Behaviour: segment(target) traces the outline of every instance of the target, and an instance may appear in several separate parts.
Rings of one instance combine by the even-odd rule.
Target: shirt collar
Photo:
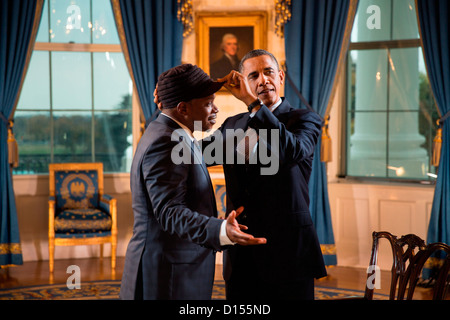
[[[282,100],[280,97],[279,100],[273,105],[268,109],[272,112],[281,105],[282,101]]]
[[[268,108],[271,112],[272,112],[281,105],[282,101],[282,100],[280,97],[279,99],[275,104]],[[256,111],[253,111],[250,115],[250,117],[253,117],[256,113]]]
[[[194,141],[194,137],[192,131],[187,127],[183,124],[175,119],[164,113],[160,113],[163,115],[169,118],[178,124],[181,128],[185,130],[188,136],[191,140],[192,141]]]

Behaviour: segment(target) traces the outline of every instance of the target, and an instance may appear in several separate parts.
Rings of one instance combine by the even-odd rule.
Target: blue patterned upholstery
[[[57,213],[64,208],[94,208],[98,207],[99,200],[98,191],[98,174],[96,170],[92,170],[82,171],[78,170],[76,171],[59,171],[55,172],[55,185],[56,207]]]
[[[98,174],[97,170],[66,170],[55,172],[55,210],[56,208],[54,225],[55,229],[55,237],[60,238],[72,238],[102,236],[109,236],[112,223],[108,210],[109,206],[99,201]]]
[[[55,233],[57,234],[61,233],[70,234],[76,234],[76,236],[85,235],[92,233],[101,233],[110,231],[112,222],[110,217],[107,213],[95,208],[89,208],[85,209],[70,209],[60,212],[55,218]]]
[[[103,256],[103,245],[107,243],[111,244],[111,269],[115,270],[116,260],[117,236],[117,199],[104,193],[103,163],[53,163],[49,165],[49,228],[48,232],[49,244],[49,270],[51,275],[54,270],[55,246],[100,245],[100,255]]]

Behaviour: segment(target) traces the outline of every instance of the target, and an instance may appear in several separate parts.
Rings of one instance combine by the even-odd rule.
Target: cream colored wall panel
[[[379,231],[387,231],[399,237],[411,233],[415,233],[413,226],[415,222],[414,220],[415,214],[415,202],[409,202],[385,200],[380,200],[379,225]],[[378,266],[383,270],[389,270],[392,265],[392,253],[390,245],[387,240],[381,240],[380,245],[378,259]]]
[[[424,221],[426,225],[426,229],[428,229],[430,219],[431,215],[432,207],[433,204],[432,201],[430,201],[426,203],[426,214],[425,221]]]
[[[369,221],[368,217],[369,213],[368,208],[368,201],[364,199],[340,198],[336,200],[338,204],[337,217],[337,224],[335,229],[337,232],[335,239],[338,255],[338,263],[344,265],[361,265],[361,257],[365,257],[364,251],[367,250],[367,235],[369,231]]]
[[[399,236],[409,233],[414,233],[425,239],[430,215],[434,190],[431,186],[382,183],[377,184],[361,183],[350,183],[344,180],[336,180],[328,183],[330,205],[336,245],[338,265],[367,267],[369,261],[372,243],[372,231],[388,231]],[[392,260],[389,248],[382,244],[379,267],[385,270],[390,268]]]
[[[379,225],[380,231],[388,231],[396,235],[402,235],[410,233],[414,233],[413,226],[415,222],[414,202],[393,201],[389,200],[380,200],[379,215]]]

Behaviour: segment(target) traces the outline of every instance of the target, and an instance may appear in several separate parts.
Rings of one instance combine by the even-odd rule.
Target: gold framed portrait
[[[238,70],[238,66],[241,58],[249,51],[253,49],[267,49],[267,13],[263,11],[255,12],[233,12],[225,13],[199,12],[196,16],[196,53],[198,66],[211,76],[215,80],[224,76],[232,70]]]

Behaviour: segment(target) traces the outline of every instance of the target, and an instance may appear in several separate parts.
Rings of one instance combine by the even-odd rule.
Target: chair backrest
[[[402,300],[406,297],[407,300],[412,300],[414,292],[427,260],[436,258],[442,260],[444,263],[439,269],[434,287],[433,300],[443,300],[446,293],[447,284],[450,266],[450,246],[444,243],[438,242],[429,244],[423,249],[419,250],[415,256],[411,258],[410,263],[405,273],[404,281],[399,282],[398,300]]]
[[[50,196],[55,197],[56,212],[64,209],[85,208],[93,208],[98,207],[100,197],[103,193],[103,163],[58,163],[49,165],[49,186]]]
[[[373,241],[372,250],[369,267],[373,272],[368,274],[364,298],[367,299],[372,300],[375,287],[371,281],[376,280],[373,276],[375,272],[379,272],[376,267],[377,267],[379,244],[379,240],[383,238],[387,239],[391,246],[393,259],[391,271],[391,279],[389,299],[394,300],[398,296],[397,292],[398,285],[406,280],[406,273],[407,267],[415,256],[417,252],[426,247],[424,240],[417,236],[412,234],[404,235],[400,239],[388,232],[384,231],[380,232],[372,232]]]
[[[449,291],[450,285],[450,254],[447,254],[447,255],[441,268],[440,271],[439,275],[436,281],[434,294],[433,299],[436,300],[444,300],[446,295]],[[448,248],[447,251],[448,253]]]

